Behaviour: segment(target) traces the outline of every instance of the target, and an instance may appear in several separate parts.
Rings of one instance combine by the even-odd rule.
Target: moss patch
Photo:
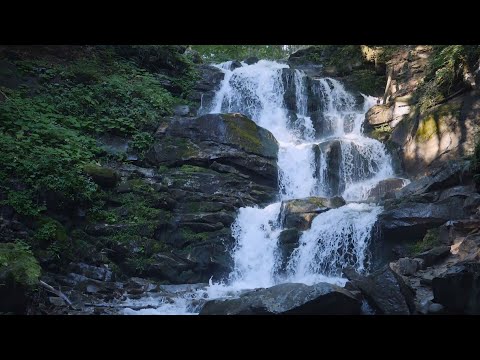
[[[417,255],[423,252],[431,249],[434,247],[439,245],[439,228],[435,228],[433,229],[429,229],[426,234],[422,240],[412,245],[411,244],[409,249],[412,254],[413,255]]]
[[[440,133],[442,125],[446,124],[445,123],[446,119],[451,118],[459,118],[461,109],[461,102],[451,102],[443,104],[433,109],[427,113],[424,117],[420,118],[419,123],[417,130],[415,134],[415,139],[420,142],[425,142],[431,139],[435,135]]]
[[[415,137],[417,141],[421,142],[425,142],[427,141],[439,131],[438,129],[437,122],[432,114],[420,120]]]
[[[29,287],[36,285],[37,282],[40,275],[41,269],[38,263],[30,249],[26,244],[18,242],[16,243],[0,243],[0,279],[6,279],[11,278],[16,282]]]
[[[256,153],[261,152],[262,148],[262,143],[259,136],[258,132],[258,128],[256,124],[252,121],[241,116],[233,114],[228,114],[226,115],[222,115],[226,122],[227,127],[230,132],[232,138],[231,141],[238,144],[243,147],[247,151]]]

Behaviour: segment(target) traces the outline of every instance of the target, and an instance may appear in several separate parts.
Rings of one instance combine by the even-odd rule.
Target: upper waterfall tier
[[[312,79],[306,76],[302,71],[291,69],[286,65],[264,59],[252,65],[245,65],[232,69],[232,61],[217,65],[225,74],[224,80],[210,104],[203,104],[198,113],[240,112],[252,118],[256,123],[272,132],[280,144],[278,163],[280,170],[279,179],[282,199],[299,198],[314,195],[342,195],[348,200],[362,200],[366,198],[370,189],[380,181],[393,175],[391,160],[383,144],[362,135],[362,126],[366,112],[375,102],[374,98],[362,94],[362,101],[347,91],[339,81],[331,78]]]

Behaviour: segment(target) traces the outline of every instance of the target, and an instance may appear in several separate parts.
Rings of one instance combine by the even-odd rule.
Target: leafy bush
[[[192,45],[192,48],[200,53],[205,60],[213,62],[222,62],[232,60],[243,60],[249,57],[254,57],[273,60],[285,58],[290,54],[289,48],[282,45]]]
[[[433,52],[430,58],[424,82],[417,90],[416,97],[422,112],[435,105],[443,101],[450,95],[459,90],[463,87],[463,75],[466,71],[470,71],[472,66],[478,59],[480,55],[480,46],[476,45],[452,45],[446,46],[442,45],[433,47]]]

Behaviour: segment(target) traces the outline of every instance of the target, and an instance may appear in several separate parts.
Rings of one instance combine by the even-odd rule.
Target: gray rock
[[[260,60],[256,57],[250,57],[244,60],[244,61],[247,65],[251,65],[256,63]]]
[[[190,112],[190,107],[187,105],[178,105],[174,107],[173,111],[176,116],[187,116]]]
[[[424,260],[424,266],[427,267],[431,266],[438,262],[442,260],[449,255],[450,255],[450,246],[439,246],[437,247],[432,248],[434,249],[429,250],[417,255],[417,257]]]
[[[299,230],[305,230],[309,228],[314,218],[319,214],[333,208],[337,208],[345,205],[344,199],[340,197],[327,198],[317,197],[309,197],[307,198],[290,200],[282,202],[280,216],[280,220],[284,228],[296,228]]]
[[[112,281],[113,275],[112,271],[105,267],[99,267],[90,265],[83,263],[71,263],[70,266],[70,270],[82,275],[88,278],[103,281]]]
[[[405,183],[405,179],[397,178],[390,178],[381,181],[374,187],[368,192],[368,198],[372,199],[372,200],[377,202],[382,199],[387,198],[394,198],[394,191],[401,189]]]
[[[209,114],[196,118],[174,118],[162,128],[162,132],[157,132],[157,139],[146,156],[148,161],[153,165],[167,165],[194,164],[198,166],[203,166],[208,168],[213,161],[225,165],[232,166],[241,173],[250,176],[251,180],[259,184],[271,187],[274,192],[277,187],[278,168],[276,162],[278,150],[278,143],[270,132],[258,126],[251,120],[240,114]],[[210,183],[206,179],[205,183]]]
[[[242,67],[242,65],[239,61],[235,60],[234,62],[233,60],[230,66],[230,70],[232,70],[232,71],[236,69],[237,68]]]
[[[390,263],[390,268],[398,274],[408,276],[415,274],[417,271],[421,269],[423,265],[423,260],[421,259],[401,258],[395,262]]]
[[[440,304],[435,303],[431,303],[429,307],[428,308],[428,313],[433,314],[439,314],[444,312],[444,306]]]
[[[280,271],[282,272],[286,270],[286,266],[290,258],[293,251],[297,248],[299,244],[299,239],[302,233],[298,229],[294,228],[289,228],[291,229],[286,229],[281,232],[278,238],[278,248],[281,265],[280,266]]]
[[[313,315],[326,314],[349,315],[360,314],[361,304],[351,293],[346,290],[335,285],[324,283],[320,283],[310,286],[302,284],[287,283],[278,285],[265,289],[259,289],[246,293],[235,299],[217,300],[208,301],[200,311],[200,315],[251,315],[256,314],[260,315],[275,314],[295,315],[306,314]]]
[[[65,306],[67,305],[65,301],[62,298],[58,297],[49,297],[49,301],[52,305],[57,306]]]
[[[358,287],[371,306],[381,314],[403,315],[408,314],[413,314],[415,310],[414,297],[414,293],[412,289],[406,285],[402,277],[394,272],[387,266],[382,268],[367,276],[360,275],[353,268],[347,268],[342,271],[348,279],[357,287]]]
[[[419,180],[413,181],[398,192],[398,197],[403,198],[407,196],[421,194],[438,190],[446,189],[455,186],[463,185],[470,181],[469,165],[469,161],[453,161],[445,164],[443,166],[436,169],[426,176],[420,178]]]
[[[369,109],[366,115],[366,122],[371,126],[387,124],[393,120],[393,107],[385,105],[376,105]]]

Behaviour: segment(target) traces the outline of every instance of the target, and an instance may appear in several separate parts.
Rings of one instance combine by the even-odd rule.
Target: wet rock
[[[280,234],[278,238],[278,248],[279,254],[281,261],[281,265],[280,267],[281,271],[285,271],[287,263],[291,256],[293,251],[298,247],[301,233],[298,229],[294,228],[283,230]]]
[[[372,200],[377,202],[382,199],[387,198],[394,198],[394,191],[401,189],[405,183],[405,179],[397,178],[391,178],[387,179],[381,181],[374,187],[369,191],[367,197]]]
[[[283,201],[281,207],[280,218],[281,222],[285,228],[296,228],[299,230],[304,230],[309,229],[314,218],[319,214],[333,208],[337,208],[346,204],[343,198],[337,196],[332,198],[312,197]]]
[[[256,57],[250,57],[244,60],[244,61],[247,65],[251,65],[256,63],[260,60]]]
[[[113,281],[113,273],[107,268],[94,266],[83,263],[71,263],[70,266],[70,271],[75,272],[89,278],[102,281]]]
[[[450,312],[465,314],[480,314],[480,262],[466,262],[451,267],[446,273],[441,276],[434,278],[432,282],[432,286],[434,295],[434,302],[441,304]]]
[[[203,107],[208,108],[211,102],[215,95],[215,91],[219,88],[225,74],[221,70],[214,66],[205,64],[197,66],[197,70],[200,75],[200,79],[194,84],[192,91],[188,94],[188,99],[194,102],[202,103]]]
[[[243,294],[239,298],[223,300],[219,299],[206,302],[199,315],[251,315],[255,314],[259,315],[276,314],[294,315],[307,314],[312,315],[317,314],[328,315],[349,315],[360,314],[361,303],[348,291],[335,285],[324,283],[320,283],[310,286],[302,284],[286,283],[263,289],[259,289]]]
[[[83,169],[85,173],[91,177],[94,182],[101,186],[105,188],[114,188],[119,180],[119,175],[115,170],[93,164],[85,165]]]
[[[242,64],[237,60],[234,61],[233,60],[230,66],[230,70],[232,70],[232,71],[236,69],[237,68],[242,67]]]
[[[129,293],[134,293],[135,291],[148,292],[157,291],[155,290],[159,287],[157,285],[148,280],[141,278],[135,277],[131,277],[125,285],[125,287]]]
[[[444,312],[444,306],[440,304],[435,303],[431,303],[428,308],[428,313],[431,314],[440,314]]]
[[[190,112],[190,107],[187,105],[178,105],[174,107],[173,111],[176,116],[187,116]]]
[[[397,274],[387,266],[378,270],[367,276],[360,275],[353,268],[347,268],[342,271],[345,275],[355,286],[359,288],[364,296],[372,307],[381,314],[403,315],[414,313],[415,309],[414,298],[414,293],[412,289],[408,287],[400,275]]]
[[[434,170],[429,174],[407,185],[397,193],[397,198],[404,198],[411,195],[417,195],[434,191],[441,190],[456,186],[468,184],[471,180],[471,175],[469,171],[470,161],[451,161]]]

